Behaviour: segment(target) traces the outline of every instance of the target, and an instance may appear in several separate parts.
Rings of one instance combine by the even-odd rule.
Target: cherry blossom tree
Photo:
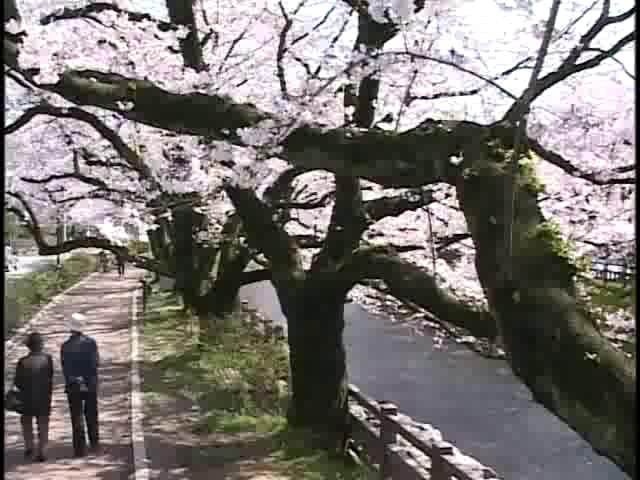
[[[261,253],[288,320],[293,384],[292,421],[338,437],[344,432],[346,368],[342,338],[344,298],[354,285],[373,278],[384,280],[391,293],[488,336],[499,332],[511,366],[541,402],[629,473],[635,471],[635,369],[630,360],[601,335],[587,305],[580,302],[577,255],[587,254],[594,244],[629,241],[633,233],[618,227],[612,236],[606,229],[631,219],[635,179],[631,159],[634,147],[631,93],[635,79],[630,72],[635,6],[603,0],[596,2],[492,2],[457,2],[358,2],[346,0],[323,8],[304,2],[259,2],[243,5],[204,2],[202,12],[167,2],[168,20],[126,9],[128,5],[90,4],[54,12],[22,8],[22,26],[5,39],[5,70],[13,88],[22,90],[9,102],[16,113],[5,133],[38,132],[38,121],[51,117],[80,121],[91,133],[86,140],[99,161],[126,162],[140,188],[117,182],[117,167],[99,166],[119,198],[165,191],[171,195],[197,192],[205,212],[219,208],[218,193],[232,204],[249,247]],[[334,199],[315,214],[303,208],[283,222],[273,200],[261,189],[276,157],[290,165],[280,173],[283,190],[321,170],[333,176]],[[174,165],[161,152],[181,146],[190,176],[179,179]],[[407,219],[422,226],[390,235],[403,238],[406,248],[384,248],[390,228],[406,226]],[[467,268],[452,269],[450,279],[443,253],[458,248]],[[317,234],[295,232],[293,224],[313,225],[315,215],[323,218]],[[417,251],[406,238],[432,240],[432,247]],[[309,239],[316,248],[311,258],[300,249]],[[482,296],[480,306],[471,306],[459,298]],[[373,185],[374,198],[365,201],[361,187]],[[47,165],[61,157],[37,156]],[[396,195],[410,187],[418,197]],[[538,51],[543,38],[549,44],[545,55]],[[505,32],[497,39],[496,18]],[[316,189],[327,185],[316,177]]]

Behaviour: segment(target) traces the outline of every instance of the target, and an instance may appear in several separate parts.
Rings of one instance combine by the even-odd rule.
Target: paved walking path
[[[47,463],[33,463],[24,460],[19,418],[16,414],[5,412],[4,454],[5,480],[33,480],[37,479],[58,480],[125,480],[133,478],[133,460],[131,440],[131,379],[131,351],[130,317],[132,302],[132,290],[138,287],[139,271],[130,268],[123,280],[114,273],[94,275],[64,295],[54,304],[49,306],[45,315],[41,315],[34,328],[45,335],[45,350],[53,355],[55,372],[52,411],[49,440],[48,459]],[[68,336],[66,321],[73,312],[81,312],[87,316],[87,326],[84,332],[96,338],[101,355],[99,406],[101,442],[103,446],[103,454],[77,459],[72,458],[71,429],[59,358],[60,345]],[[17,359],[26,353],[26,348],[18,346],[5,353],[5,385],[12,382]]]

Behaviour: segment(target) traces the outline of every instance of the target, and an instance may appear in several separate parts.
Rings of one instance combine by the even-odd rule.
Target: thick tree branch
[[[166,0],[166,5],[170,19],[175,25],[179,25],[188,29],[188,34],[179,41],[182,55],[185,67],[191,68],[198,72],[207,69],[203,58],[202,47],[199,39],[193,5],[195,0]]]
[[[3,5],[3,24],[6,24],[9,20],[13,19],[17,21],[21,21],[21,17],[18,10],[16,0],[4,0]]]
[[[496,331],[495,322],[487,311],[467,305],[454,298],[438,287],[436,280],[421,268],[398,256],[394,249],[377,247],[361,249],[355,253],[350,264],[345,266],[345,270],[358,282],[367,279],[379,279],[384,281],[388,288],[388,293],[401,301],[409,301],[423,308],[432,314],[438,319],[466,329],[472,334],[478,337],[494,338]]]
[[[499,139],[508,145],[512,141],[513,131],[509,126],[498,129],[469,122],[440,122],[429,120],[418,128],[399,134],[377,130],[356,130],[349,128],[326,130],[320,125],[303,125],[293,130],[282,142],[282,157],[296,166],[307,170],[324,169],[340,175],[357,176],[390,187],[420,186],[431,183],[446,182],[454,184],[461,170],[458,166],[452,165],[449,159],[467,151],[472,152],[481,144],[493,139]],[[40,86],[80,105],[98,106],[114,112],[125,118],[163,129],[229,141],[240,146],[244,145],[236,132],[238,128],[258,127],[261,121],[269,119],[281,123],[278,118],[251,105],[234,103],[230,98],[197,93],[175,94],[162,89],[150,82],[122,76],[91,71],[68,71],[57,84]],[[134,106],[129,110],[122,110],[120,102],[132,102]],[[539,156],[548,160],[558,158],[538,151]],[[539,147],[530,140],[534,149]]]
[[[126,247],[112,243],[108,239],[90,236],[78,239],[69,240],[53,245],[49,244],[45,239],[41,226],[33,209],[26,200],[23,195],[15,192],[8,191],[4,193],[10,197],[16,199],[22,208],[11,206],[7,207],[8,211],[13,213],[21,219],[34,240],[38,249],[38,253],[43,256],[63,254],[77,249],[90,248],[94,248],[106,250],[122,257],[127,261],[141,268],[161,274],[161,275],[172,276],[172,273],[168,271],[158,262],[150,258],[133,255],[131,255]]]
[[[530,149],[541,158],[561,169],[566,173],[574,177],[583,179],[596,185],[611,185],[622,184],[633,185],[637,182],[635,176],[629,177],[608,178],[607,172],[586,172],[576,167],[570,162],[558,154],[544,147],[536,140],[528,137],[527,141]],[[630,171],[627,167],[618,167],[617,169],[613,169],[612,172],[618,174]]]
[[[362,131],[344,128],[327,131],[320,126],[304,125],[295,129],[282,141],[283,157],[295,165],[308,169],[324,169],[347,176],[357,176],[389,186],[415,186],[442,181],[452,181],[459,169],[449,163],[449,158],[465,150],[470,142],[469,129],[475,129],[475,139],[482,138],[488,131],[486,127],[462,121],[464,135],[459,135],[457,129],[427,131],[418,129],[399,135],[379,130]],[[60,94],[76,104],[101,107],[117,113],[124,118],[161,128],[187,134],[204,135],[243,146],[236,129],[259,126],[261,121],[271,119],[278,121],[277,117],[261,111],[249,104],[237,104],[227,97],[197,93],[175,94],[162,89],[147,81],[141,81],[117,75],[90,71],[70,71],[63,75],[58,83],[40,87]],[[133,102],[133,108],[126,110],[121,109],[122,102]]]
[[[257,270],[254,270],[242,273],[241,285],[243,286],[259,282],[272,280],[272,273],[270,269],[261,269]]]
[[[284,229],[273,220],[273,209],[259,199],[251,189],[246,189],[238,186],[228,185],[225,190],[242,221],[250,245],[259,250],[266,256],[272,266],[273,281],[288,283],[292,280],[303,280],[304,272],[298,252],[298,247]]]
[[[159,30],[164,32],[177,30],[176,24],[159,20],[148,14],[135,12],[123,9],[112,3],[100,2],[94,2],[90,4],[80,7],[65,7],[50,14],[42,17],[40,21],[41,25],[47,25],[54,22],[63,20],[88,18],[99,23],[101,23],[94,15],[108,11],[124,15],[132,22],[141,22],[148,21],[157,25]]]
[[[390,216],[398,216],[407,211],[411,211],[416,210],[434,202],[431,192],[425,192],[418,190],[416,191],[410,191],[402,195],[391,197],[382,197],[377,199],[369,200],[364,202],[364,209],[370,221],[376,222]]]

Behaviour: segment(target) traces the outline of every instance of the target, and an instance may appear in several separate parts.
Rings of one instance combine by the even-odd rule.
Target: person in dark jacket
[[[117,255],[116,257],[118,269],[118,273],[120,277],[123,277],[125,273],[125,260],[123,256],[121,255]]]
[[[42,462],[46,461],[46,452],[48,441],[49,420],[51,411],[53,372],[53,361],[51,356],[43,351],[44,345],[44,340],[41,334],[37,332],[32,332],[26,338],[25,344],[29,350],[29,354],[19,359],[16,368],[14,383],[19,390],[24,407],[21,417],[21,422],[25,448],[25,458],[32,458],[34,454],[37,461]],[[38,437],[37,452],[34,452],[34,445],[33,422],[35,416],[38,430]]]
[[[70,336],[61,347],[61,361],[65,382],[65,391],[67,395],[72,425],[72,439],[75,457],[81,457],[87,454],[85,431],[85,421],[89,440],[90,450],[95,454],[99,449],[99,432],[97,399],[99,354],[96,341],[83,333],[86,318],[82,314],[74,313],[69,323]]]

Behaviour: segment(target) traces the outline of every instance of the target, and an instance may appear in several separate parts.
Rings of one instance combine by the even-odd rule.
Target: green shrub
[[[96,259],[95,255],[78,254],[70,257],[62,262],[61,268],[40,272],[34,272],[15,279],[11,279],[9,285],[5,279],[6,286],[4,316],[4,335],[6,339],[10,336],[11,332],[28,320],[43,306],[47,303],[56,295],[96,270]]]

